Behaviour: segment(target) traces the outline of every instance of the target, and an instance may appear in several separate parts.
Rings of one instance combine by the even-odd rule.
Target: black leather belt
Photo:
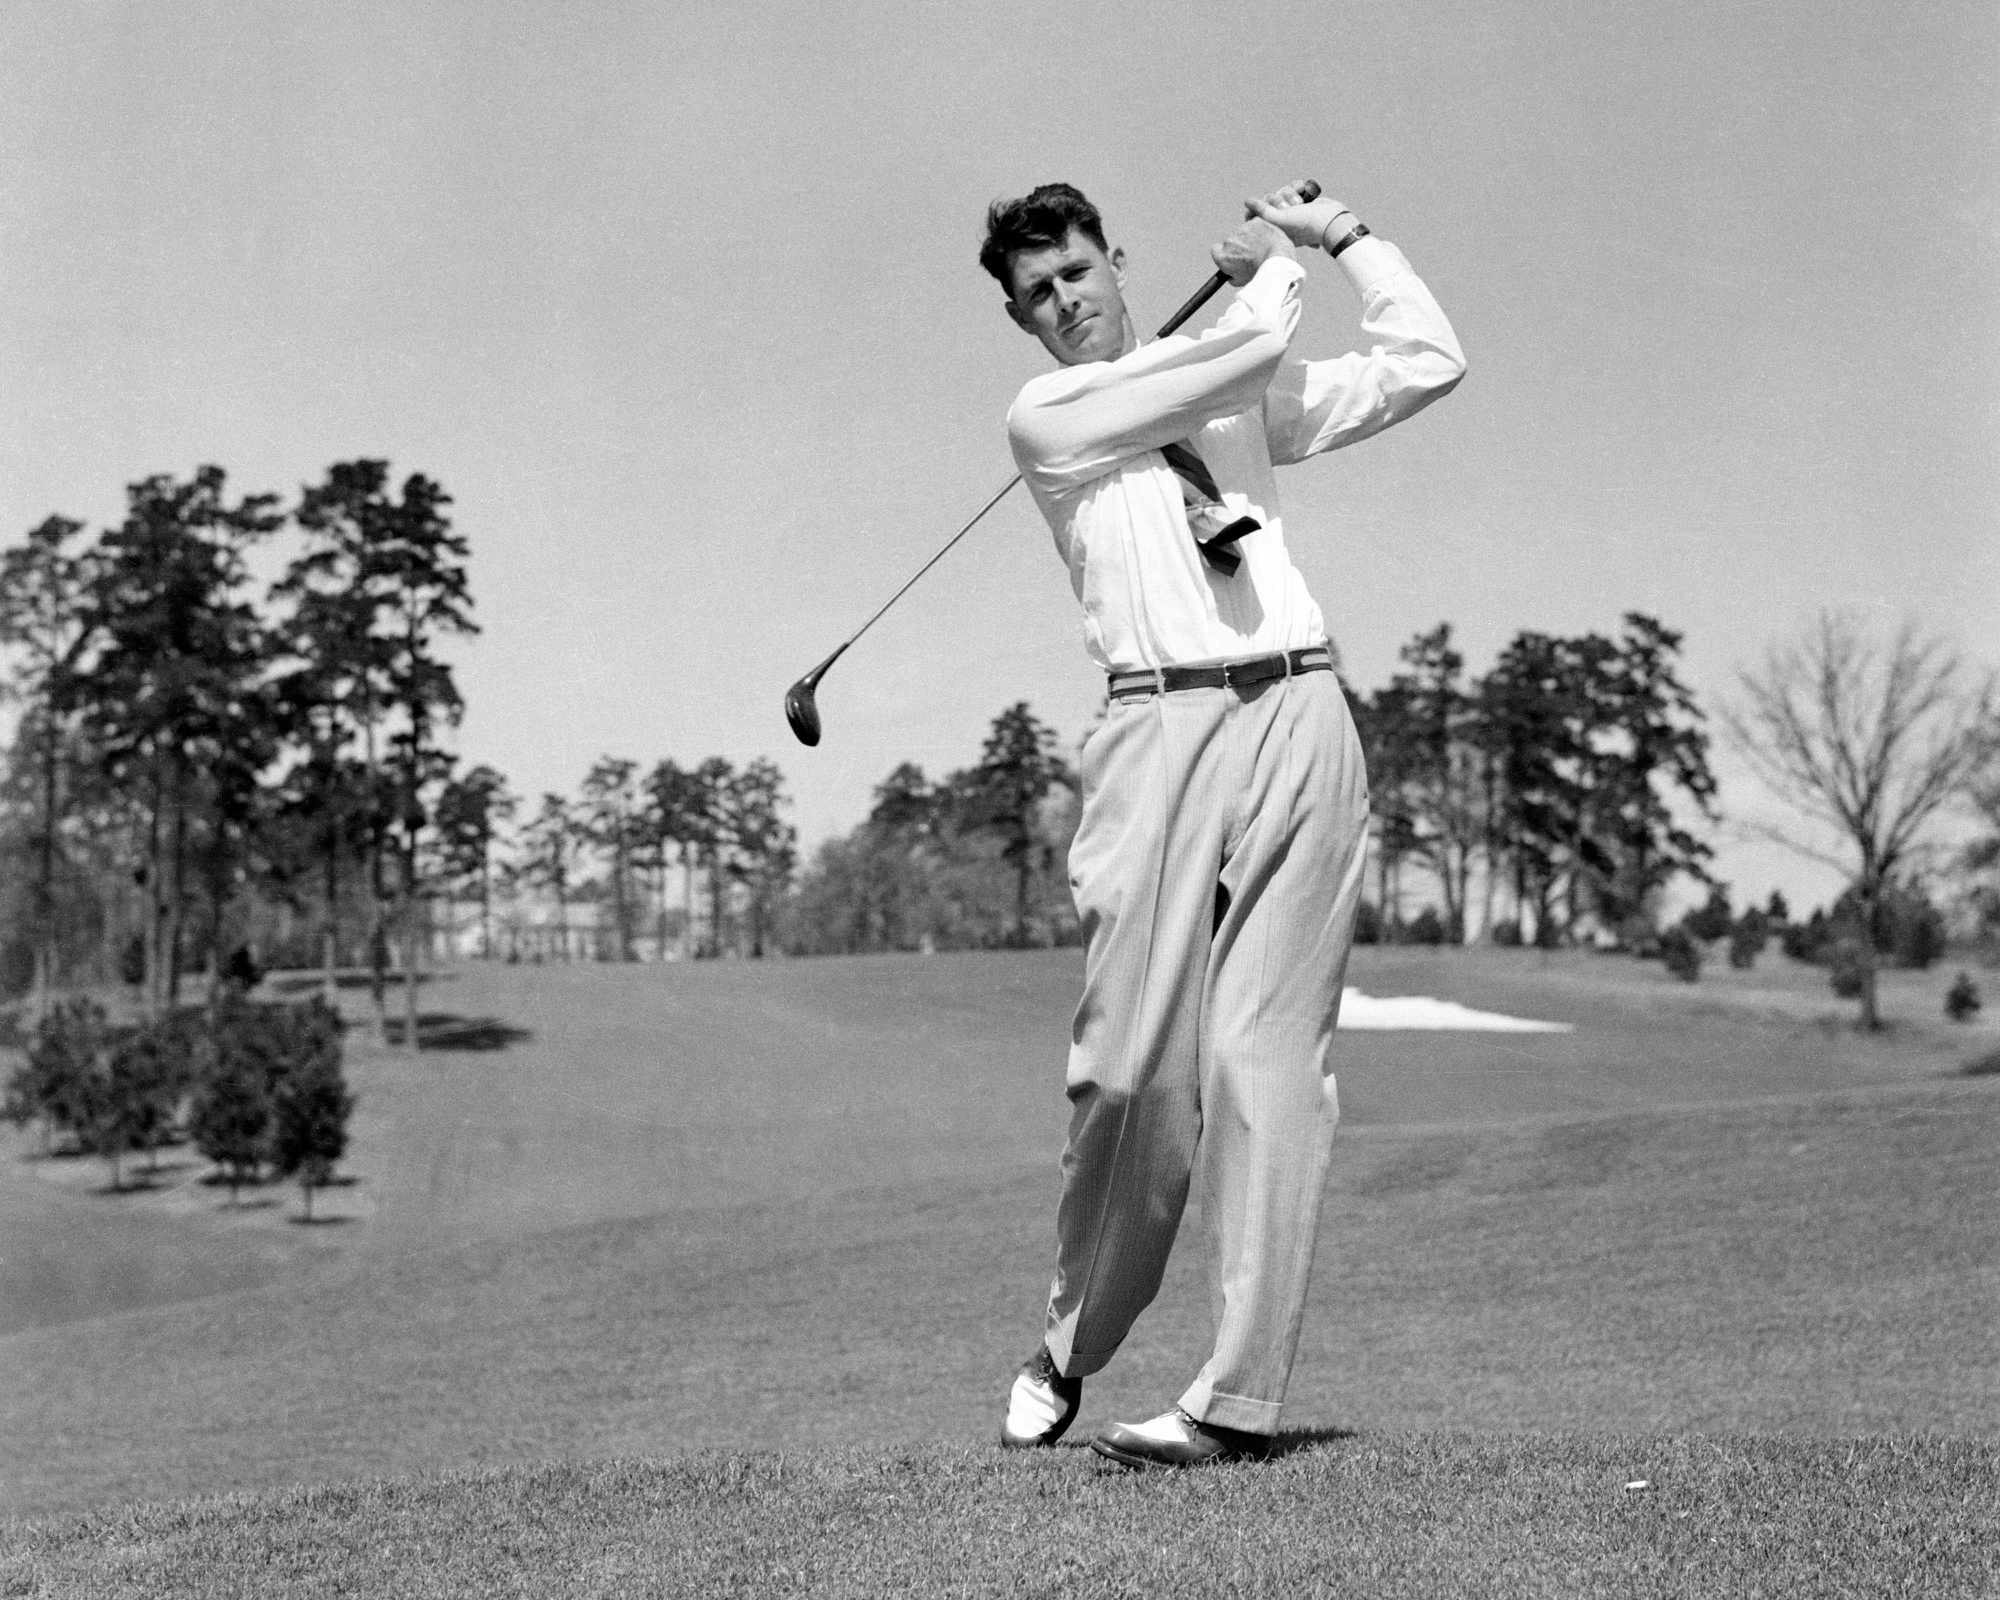
[[[1331,648],[1322,644],[1291,651],[1225,662],[1191,666],[1175,666],[1110,673],[1108,694],[1115,699],[1201,688],[1245,687],[1306,673],[1332,670]]]

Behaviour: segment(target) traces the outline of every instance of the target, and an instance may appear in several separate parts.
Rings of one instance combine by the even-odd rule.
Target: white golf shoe
[[[1080,1405],[1082,1379],[1065,1377],[1057,1370],[1046,1344],[1020,1368],[1009,1391],[1008,1404],[1000,1438],[1002,1448],[1019,1449],[1050,1446],[1058,1441],[1073,1422]]]

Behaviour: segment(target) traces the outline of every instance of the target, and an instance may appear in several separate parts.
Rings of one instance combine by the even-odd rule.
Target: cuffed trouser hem
[[[1177,1403],[1180,1409],[1193,1419],[1217,1427],[1269,1436],[1276,1434],[1283,1403],[1215,1392],[1203,1380],[1199,1379],[1183,1393]]]
[[[1052,1316],[1048,1322],[1044,1340],[1058,1371],[1067,1378],[1081,1378],[1090,1376],[1106,1367],[1116,1353],[1115,1348],[1092,1352],[1072,1350],[1069,1331]]]

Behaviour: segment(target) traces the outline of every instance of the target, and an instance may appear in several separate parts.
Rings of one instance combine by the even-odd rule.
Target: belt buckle
[[[1274,658],[1266,656],[1221,663],[1223,687],[1234,689],[1250,687],[1268,681],[1276,675],[1267,671]],[[1280,656],[1278,660],[1289,666],[1285,658]]]

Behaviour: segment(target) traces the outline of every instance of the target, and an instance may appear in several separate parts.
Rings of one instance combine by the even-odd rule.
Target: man
[[[1024,387],[1007,417],[1012,450],[1070,571],[1091,658],[1108,674],[1108,713],[1082,750],[1083,812],[1069,864],[1088,954],[1066,1077],[1072,1107],[1044,1345],[1014,1379],[1001,1436],[1006,1447],[1053,1445],[1076,1417],[1083,1378],[1105,1366],[1157,1289],[1197,1170],[1217,1321],[1212,1354],[1172,1409],[1146,1423],[1111,1425],[1091,1443],[1127,1466],[1186,1465],[1263,1455],[1276,1431],[1301,1322],[1337,1103],[1329,1057],[1364,866],[1368,798],[1360,748],[1334,673],[1322,617],[1289,555],[1271,469],[1360,440],[1410,416],[1457,384],[1465,365],[1450,324],[1404,258],[1336,202],[1284,188],[1246,204],[1246,223],[1212,251],[1237,297],[1211,330],[1140,345],[1123,299],[1127,263],[1080,192],[1060,183],[991,207],[981,263],[1005,288],[1008,312],[1059,364]],[[1361,297],[1364,351],[1309,363],[1288,356],[1302,301],[1301,248],[1332,256]]]

